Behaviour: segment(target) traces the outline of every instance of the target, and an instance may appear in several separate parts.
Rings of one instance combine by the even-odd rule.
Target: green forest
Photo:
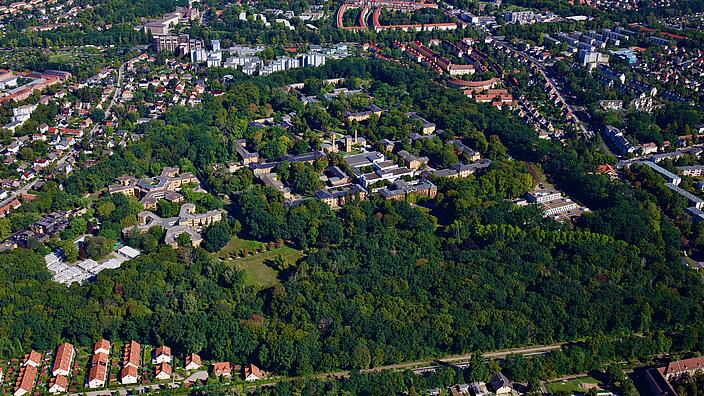
[[[176,165],[205,177],[212,165],[236,158],[232,140],[247,134],[246,121],[267,105],[277,112],[291,109],[280,88],[291,82],[338,77],[372,79],[379,92],[407,92],[412,107],[452,135],[485,144],[495,162],[483,176],[438,181],[438,196],[422,208],[407,203],[376,200],[349,203],[337,212],[314,200],[295,207],[285,206],[279,192],[251,184],[251,178],[219,186],[221,196],[231,194],[226,207],[241,237],[267,242],[280,240],[305,251],[305,257],[278,274],[282,284],[262,291],[246,283],[240,271],[196,248],[153,246],[118,270],[102,271],[94,282],[68,288],[51,282],[39,246],[35,251],[23,249],[0,254],[0,305],[5,320],[0,324],[0,355],[17,356],[28,348],[49,349],[64,339],[85,346],[101,337],[170,345],[176,353],[201,352],[204,359],[225,359],[239,363],[252,362],[271,372],[298,375],[342,369],[362,369],[421,358],[564,341],[627,339],[629,347],[598,348],[588,342],[581,353],[593,360],[574,360],[550,371],[536,359],[535,368],[515,364],[512,370],[516,378],[536,379],[621,359],[646,358],[659,352],[704,351],[704,290],[700,277],[681,262],[682,234],[668,216],[659,210],[655,196],[592,171],[605,160],[593,143],[574,140],[565,145],[540,139],[509,112],[478,104],[432,80],[429,74],[378,61],[347,59],[314,69],[303,69],[252,80],[235,79],[220,97],[208,97],[201,109],[174,108],[160,121],[140,126],[141,138],[91,167],[78,170],[63,182],[66,190],[41,192],[42,209],[86,205],[83,199],[64,199],[100,192],[119,175],[157,175],[163,167]],[[535,206],[518,207],[507,201],[531,190],[541,171],[562,190],[592,210],[572,227],[545,219]],[[137,215],[128,202],[117,202],[115,211],[103,218],[105,231],[113,234]],[[202,206],[217,207],[223,203],[204,202]]]

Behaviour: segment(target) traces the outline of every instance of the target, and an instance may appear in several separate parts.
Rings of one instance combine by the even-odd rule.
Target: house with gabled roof
[[[94,345],[93,353],[95,354],[102,353],[106,355],[109,355],[111,347],[110,342],[104,339],[100,339],[102,340],[97,341]]]
[[[243,376],[244,380],[249,381],[256,381],[265,378],[265,374],[255,365],[250,363],[244,367]]]
[[[120,381],[123,385],[132,384],[136,384],[138,381],[138,371],[137,367],[131,365],[129,366],[125,366],[120,372]]]
[[[132,340],[124,346],[122,361],[124,367],[130,366],[139,367],[140,363],[141,346],[136,341]]]
[[[154,360],[155,364],[167,363],[171,363],[172,360],[171,349],[170,347],[161,345],[163,346],[161,346],[157,347],[155,351],[155,358]]]
[[[141,358],[141,348],[140,344],[133,340],[124,345],[122,360],[122,369],[120,373],[120,382],[123,384],[133,384],[138,382],[138,369],[140,365]]]
[[[185,367],[183,367],[187,370],[196,370],[200,368],[202,364],[202,363],[201,359],[199,355],[195,353],[190,353],[192,354],[187,355],[185,359]]]
[[[22,366],[31,366],[35,367],[35,368],[39,366],[41,362],[41,355],[37,352],[34,350],[32,350],[24,356]]]
[[[513,384],[503,373],[499,372],[491,379],[491,385],[492,389],[497,396],[506,395],[512,395],[514,391]]]
[[[37,367],[30,364],[21,367],[20,372],[17,379],[14,390],[14,396],[23,396],[32,392],[37,379],[38,371]]]
[[[89,388],[94,389],[103,387],[106,385],[108,366],[109,362],[107,353],[103,353],[102,350],[93,355],[91,362],[89,371],[87,384]]]
[[[646,370],[646,379],[651,392],[654,396],[676,396],[677,394],[672,384],[686,376],[693,376],[704,372],[704,357],[697,357],[669,362],[667,365]]]
[[[69,383],[67,377],[62,375],[57,375],[59,376],[52,377],[50,380],[48,389],[49,393],[55,394],[58,393],[62,393],[67,392]]]
[[[160,363],[155,366],[155,378],[158,380],[167,380],[171,378],[172,372],[172,368],[170,364],[165,362],[161,363]]]
[[[68,376],[70,373],[72,363],[75,356],[75,349],[73,345],[68,343],[62,343],[57,349],[55,356],[54,362],[52,368],[52,376]]]
[[[217,362],[212,365],[213,376],[220,377],[230,378],[232,375],[232,366],[230,362]]]

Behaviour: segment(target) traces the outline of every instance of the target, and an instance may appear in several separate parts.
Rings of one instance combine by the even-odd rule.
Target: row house
[[[21,367],[21,368],[15,384],[13,395],[16,396],[23,396],[31,393],[35,385],[37,379],[38,371],[37,367],[32,365],[25,365]]]
[[[54,361],[52,368],[52,376],[67,376],[70,374],[71,366],[75,357],[75,349],[73,345],[69,343],[62,343],[57,349]]]
[[[141,348],[140,344],[133,340],[124,345],[122,359],[122,369],[120,373],[120,381],[123,385],[128,384],[135,384],[138,380],[138,369],[140,365]]]
[[[106,339],[101,339],[94,344],[93,353],[89,371],[87,384],[89,388],[94,389],[104,387],[107,381],[107,376],[109,361],[109,355],[111,347],[110,343]]]

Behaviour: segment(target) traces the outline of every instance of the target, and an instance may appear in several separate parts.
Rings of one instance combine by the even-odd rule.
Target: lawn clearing
[[[245,272],[247,282],[263,289],[269,288],[280,284],[278,277],[278,271],[271,267],[268,263],[269,260],[273,260],[280,255],[289,263],[293,264],[304,255],[302,252],[287,246],[274,249],[257,254],[249,257],[227,261],[234,265],[239,269]]]
[[[236,256],[239,251],[245,249],[251,252],[259,248],[264,246],[264,244],[260,242],[252,240],[241,239],[235,236],[231,238],[229,242],[218,252],[212,254],[213,256],[222,260],[227,260],[235,257],[231,257],[231,255]]]
[[[278,277],[278,271],[272,267],[268,262],[280,256],[289,264],[293,264],[304,255],[302,252],[291,247],[287,246],[278,247],[267,251],[267,246],[272,248],[275,244],[268,244],[252,240],[241,239],[237,237],[233,237],[220,251],[210,254],[214,257],[233,265],[237,268],[245,272],[245,279],[248,284],[264,289],[280,284]],[[246,252],[246,257],[241,256]]]
[[[549,392],[554,393],[561,391],[579,394],[586,394],[589,390],[590,387],[598,386],[600,384],[598,380],[590,376],[586,376],[569,380],[552,382],[545,384]],[[600,386],[596,389],[601,389]]]
[[[73,62],[77,59],[76,58],[72,53],[66,52],[61,52],[57,53],[54,53],[49,56],[49,62],[52,63],[69,63]]]

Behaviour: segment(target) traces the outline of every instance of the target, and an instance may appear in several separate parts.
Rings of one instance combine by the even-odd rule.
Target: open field
[[[69,52],[55,52],[57,53],[52,53],[49,57],[49,62],[52,63],[68,63],[77,60],[77,57],[73,54]]]
[[[587,376],[564,381],[551,382],[546,384],[547,389],[552,393],[560,391],[568,392],[573,393],[578,393],[586,394],[589,390],[590,387],[597,386],[599,385],[599,381],[591,376]]]
[[[302,252],[288,246],[273,249],[268,251],[264,250],[265,244],[257,241],[241,239],[234,236],[223,249],[211,255],[233,265],[237,268],[245,272],[247,283],[262,288],[268,288],[279,284],[278,273],[268,262],[280,256],[289,264],[293,264],[304,255]],[[239,253],[245,251],[252,255],[245,257],[240,257]],[[263,250],[260,254],[255,252],[259,249]]]
[[[237,255],[238,252],[245,249],[251,251],[264,246],[264,244],[260,242],[251,240],[241,239],[237,237],[232,237],[228,243],[218,252],[212,254],[213,256],[222,260],[229,260],[231,255]]]
[[[252,284],[262,288],[268,288],[276,285],[280,283],[277,271],[267,264],[268,260],[273,260],[280,255],[287,262],[292,264],[302,257],[304,253],[287,246],[274,249],[252,256],[230,261],[239,269],[245,271],[247,281]]]

